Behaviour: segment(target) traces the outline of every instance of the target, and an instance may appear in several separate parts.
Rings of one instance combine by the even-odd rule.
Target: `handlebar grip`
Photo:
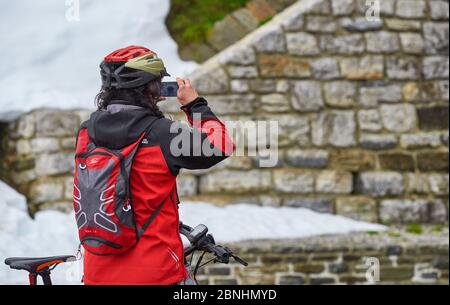
[[[215,246],[217,247],[214,247],[214,252],[218,255],[216,256],[223,257],[227,257],[229,256],[229,252],[227,251],[223,248],[219,246]]]

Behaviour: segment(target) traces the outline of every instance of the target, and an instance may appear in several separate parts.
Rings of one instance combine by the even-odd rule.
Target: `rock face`
[[[180,196],[184,199],[202,199],[223,204],[244,201],[262,205],[303,207],[326,213],[335,213],[366,221],[396,223],[419,222],[444,223],[448,221],[448,130],[449,126],[448,83],[448,1],[434,0],[380,0],[381,19],[369,21],[365,16],[367,8],[363,0],[300,0],[256,30],[262,17],[284,9],[289,0],[257,0],[259,4],[242,9],[216,27],[231,32],[226,37],[248,35],[199,67],[190,77],[201,94],[206,96],[211,107],[223,120],[246,124],[247,129],[237,129],[234,138],[239,147],[242,142],[249,148],[266,148],[266,139],[277,140],[274,158],[268,167],[261,167],[267,155],[236,156],[209,170],[185,172],[178,183]],[[90,114],[85,111],[37,110],[22,116],[14,122],[1,125],[0,176],[28,196],[32,210],[58,203],[71,201],[71,178],[74,143],[73,139],[80,122]],[[252,143],[245,143],[246,139],[264,134],[255,124],[259,122],[275,122],[278,132],[259,137]],[[175,103],[169,102],[163,109],[176,119],[184,117]],[[210,38],[215,44],[228,43],[232,40]],[[286,277],[285,282],[300,280]]]

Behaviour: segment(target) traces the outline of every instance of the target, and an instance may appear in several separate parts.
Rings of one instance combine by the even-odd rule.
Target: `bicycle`
[[[237,256],[227,247],[216,244],[213,236],[208,233],[208,228],[204,225],[199,225],[193,228],[182,223],[180,225],[180,233],[187,238],[190,244],[184,248],[184,260],[188,273],[188,277],[176,285],[199,285],[196,276],[199,269],[211,263],[219,263],[228,264],[233,259],[244,266],[248,266],[247,262]],[[58,256],[34,258],[20,257],[13,257],[5,259],[4,263],[14,270],[26,270],[29,274],[29,284],[33,286],[37,284],[37,279],[41,277],[44,285],[52,285],[51,275],[51,271],[55,269],[59,264],[78,261],[75,255],[63,255]],[[214,254],[213,258],[202,264],[202,262],[206,253]],[[194,254],[199,251],[203,251],[195,264],[193,264]]]

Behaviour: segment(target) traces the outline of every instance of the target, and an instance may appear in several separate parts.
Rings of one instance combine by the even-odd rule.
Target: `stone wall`
[[[365,17],[365,0],[301,0],[278,15],[274,19],[200,66],[191,76],[199,91],[206,96],[215,112],[224,120],[277,120],[280,128],[280,159],[276,168],[260,168],[254,157],[233,157],[208,171],[185,171],[178,181],[182,200],[205,200],[219,204],[242,202],[274,206],[307,207],[321,212],[334,213],[372,222],[397,223],[446,223],[448,219],[448,121],[448,66],[448,1],[432,0],[381,0],[381,20],[369,22]],[[80,121],[88,115],[87,111],[36,110],[2,126],[0,176],[28,196],[31,211],[48,206],[70,207],[73,138]],[[174,118],[182,118],[176,101],[168,101],[163,109]]]
[[[199,193],[209,198],[229,197],[223,202],[235,202],[231,195],[241,194],[248,201],[264,205],[306,207],[325,212],[332,212],[358,219],[388,223],[405,222],[446,222],[448,202],[448,74],[448,1],[418,1],[397,0],[381,1],[381,17],[379,21],[368,21],[365,17],[365,1],[350,1],[305,0],[298,2],[277,16],[269,23],[203,64],[192,76],[194,82],[223,120],[278,120],[280,128],[280,162],[276,168],[264,169],[256,167],[254,158],[236,158],[204,175],[190,176],[194,185],[197,180]]]
[[[228,285],[241,284],[266,284],[299,285],[308,284],[312,285],[335,284],[368,284],[366,272],[374,258],[378,260],[379,266],[379,281],[375,284],[439,284],[448,285],[449,258],[448,245],[448,232],[436,233],[428,233],[421,236],[415,236],[400,230],[373,235],[365,233],[347,235],[318,237],[301,240],[271,242],[246,242],[230,245],[231,249],[235,250],[250,263],[247,268],[237,264],[223,265],[214,265],[202,271],[198,278],[202,284],[224,284]]]
[[[75,142],[75,136],[80,124],[90,116],[90,111],[84,110],[63,111],[51,109],[39,109],[21,116],[16,121],[0,124],[1,143],[0,148],[0,179],[4,180],[26,196],[28,200],[29,208],[32,213],[40,209],[55,207],[65,210],[70,209],[73,196],[73,174]]]

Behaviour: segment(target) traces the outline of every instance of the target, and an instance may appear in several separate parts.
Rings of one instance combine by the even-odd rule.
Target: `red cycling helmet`
[[[125,62],[129,60],[130,59],[142,56],[147,54],[150,53],[156,54],[150,50],[144,47],[140,46],[130,46],[125,48],[119,49],[111,53],[103,59],[107,62]]]
[[[127,88],[134,88],[139,87],[153,80],[166,76],[170,76],[167,72],[163,62],[157,55],[156,53],[142,46],[131,46],[117,50],[106,56],[100,66],[102,79],[102,86],[107,89],[114,88],[120,89]]]

